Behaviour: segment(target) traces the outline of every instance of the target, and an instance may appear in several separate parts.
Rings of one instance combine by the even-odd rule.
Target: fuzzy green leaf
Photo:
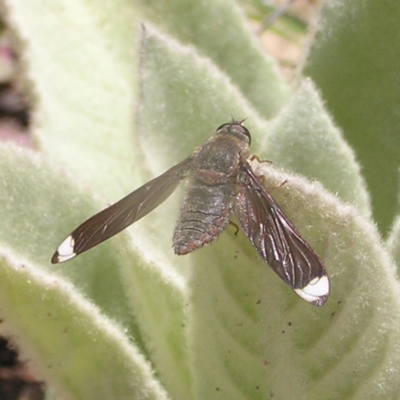
[[[203,57],[193,48],[182,45],[151,26],[145,25],[143,31],[140,72],[141,86],[137,120],[140,131],[147,132],[140,139],[141,147],[148,158],[150,166],[154,169],[160,165],[159,159],[166,163],[161,167],[165,168],[190,154],[194,148],[214,133],[217,127],[233,118],[239,120],[247,118],[246,124],[252,131],[256,141],[266,130],[266,124],[224,72],[219,69],[211,60]]]
[[[397,267],[398,275],[400,272],[400,217],[398,216],[395,220],[395,221],[391,229],[390,233],[386,242],[388,250],[392,256],[396,263]]]
[[[276,63],[262,52],[260,47],[246,22],[242,11],[238,7],[235,1],[229,0],[215,0],[211,2],[206,0],[189,1],[185,0],[177,0],[165,2],[144,0],[145,12],[150,21],[160,29],[165,31],[184,45],[191,44],[198,53],[210,58],[219,69],[229,76],[245,97],[259,113],[267,117],[275,115],[283,104],[288,93],[287,87],[278,71]]]
[[[133,161],[138,158],[132,140],[138,50],[136,41],[139,22],[137,12],[123,1],[114,1],[113,5],[91,6],[88,2],[79,0],[69,1],[59,0],[50,4],[46,1],[3,0],[1,4],[13,31],[17,48],[22,54],[23,83],[27,88],[33,111],[34,128],[33,133],[41,149],[59,163],[68,166],[69,171],[97,188],[99,192],[111,198],[124,195],[129,185],[123,172],[128,171],[133,183],[140,173]]]
[[[394,312],[399,306],[399,285],[396,280],[394,267],[379,242],[379,237],[374,226],[365,221],[354,208],[340,204],[338,200],[316,184],[311,185],[305,179],[277,172],[267,164],[254,165],[258,174],[264,176],[266,187],[275,187],[273,195],[297,227],[321,256],[331,278],[331,296],[323,308],[317,308],[302,301],[262,262],[242,234],[235,236],[233,227],[214,244],[193,254],[191,283],[192,295],[189,308],[190,352],[193,362],[195,398],[242,399],[289,399],[296,398],[319,399],[362,399],[371,398],[378,399],[397,398],[400,394],[398,386],[400,337],[398,313]],[[285,179],[287,184],[278,187]]]
[[[14,257],[10,257],[10,249],[1,249],[0,254],[0,278],[1,284],[0,293],[2,332],[11,336],[13,342],[17,343],[23,358],[27,359],[40,377],[50,382],[56,387],[60,397],[71,399],[144,399],[168,399],[167,394],[154,377],[150,366],[138,349],[126,337],[122,328],[100,314],[98,309],[77,293],[73,286],[59,277],[51,276],[30,263],[18,261]]]
[[[263,154],[277,166],[281,167],[287,171],[292,171],[322,182],[325,187],[345,201],[357,206],[361,213],[368,217],[372,214],[367,189],[358,164],[355,159],[354,153],[343,138],[341,133],[334,125],[329,115],[325,110],[315,87],[310,80],[305,80],[286,107],[282,111],[275,120],[271,129],[271,133],[266,139],[265,150]]]
[[[195,148],[211,136],[219,125],[229,121],[232,115],[237,119],[248,117],[249,127],[252,131],[254,142],[259,142],[262,133],[266,132],[266,124],[223,72],[208,59],[199,56],[193,48],[184,46],[150,26],[146,25],[143,30],[140,73],[141,83],[137,121],[138,130],[147,134],[138,138],[138,146],[142,151],[142,162],[147,163],[149,171],[148,178],[153,177],[190,155]],[[146,219],[156,247],[162,243],[165,249],[170,246],[172,233],[160,235],[160,226],[168,226],[172,230],[177,217],[178,202],[176,197],[168,201],[161,210],[156,210]],[[179,270],[183,272],[187,269],[179,265]]]
[[[393,66],[397,64],[400,57],[400,43],[398,39],[398,23],[400,16],[400,2],[383,3],[372,0],[356,2],[349,0],[330,0],[324,1],[316,32],[315,39],[312,41],[304,70],[305,74],[310,76],[322,92],[322,96],[336,123],[343,131],[346,138],[354,149],[363,167],[363,172],[370,191],[376,221],[384,234],[388,230],[397,209],[397,185],[392,183],[398,182],[398,168],[400,156],[400,147],[398,131],[398,109],[400,101],[400,81],[397,71]]]
[[[240,232],[236,237],[230,227],[214,244],[181,258],[172,254],[171,236],[179,205],[175,196],[126,232],[71,262],[50,267],[49,258],[59,242],[80,222],[117,198],[186,157],[233,114],[236,119],[248,117],[246,123],[253,135],[252,152],[268,156],[275,164],[319,180],[328,188],[369,216],[368,196],[353,156],[328,117],[313,87],[304,85],[272,125],[261,119],[276,113],[286,97],[286,88],[271,62],[262,56],[232,1],[151,3],[108,0],[103,4],[80,0],[30,3],[22,0],[1,0],[23,55],[25,77],[38,101],[34,102],[35,132],[39,146],[53,162],[8,147],[0,148],[0,196],[2,200],[0,242],[4,262],[0,264],[4,290],[0,297],[4,328],[58,393],[78,398],[83,382],[98,382],[121,392],[109,392],[102,386],[83,388],[85,400],[107,396],[116,400],[138,396],[184,399],[307,398],[354,399],[398,397],[399,352],[398,288],[394,267],[381,244],[374,226],[322,188],[294,175],[284,174],[253,161],[257,174],[265,176],[265,185],[325,262],[333,290],[327,304],[319,310],[301,300],[272,273]],[[65,328],[68,321],[79,322],[69,341],[74,345],[69,353]],[[76,363],[64,364],[86,347],[89,356]],[[60,364],[46,374],[43,366],[55,365],[61,356]],[[41,327],[32,323],[35,307]],[[100,348],[111,361],[104,366]],[[48,354],[55,345],[61,345],[54,354]]]
[[[0,179],[1,184],[0,201],[7,206],[1,208],[0,245],[10,250],[13,258],[15,253],[22,259],[38,265],[51,276],[55,274],[63,276],[75,284],[77,289],[110,318],[122,324],[127,338],[135,338],[143,354],[156,364],[158,372],[170,393],[185,397],[190,387],[185,358],[185,346],[176,346],[185,342],[183,335],[184,314],[183,281],[174,271],[168,261],[161,262],[153,247],[145,246],[145,240],[141,238],[140,231],[136,233],[134,246],[126,233],[67,264],[50,266],[50,257],[65,235],[86,218],[100,208],[99,202],[94,202],[92,193],[77,188],[76,181],[60,172],[53,164],[45,162],[36,155],[10,146],[0,146]],[[29,192],[29,201],[25,200]]]
[[[68,180],[53,163],[43,161],[38,155],[7,145],[1,145],[0,150],[0,179],[1,184],[0,201],[4,206],[0,208],[0,243],[33,264],[39,265],[51,272],[57,272],[72,281],[94,302],[106,313],[122,323],[129,323],[128,309],[125,303],[122,286],[119,278],[118,267],[120,263],[116,254],[104,248],[88,263],[83,259],[71,264],[67,268],[59,266],[50,266],[50,258],[56,247],[73,227],[96,210],[90,195],[86,192],[86,196],[80,195],[73,180]],[[115,268],[108,267],[115,264]]]

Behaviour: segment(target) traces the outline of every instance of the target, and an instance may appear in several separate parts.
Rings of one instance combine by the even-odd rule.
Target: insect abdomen
[[[233,194],[232,193],[232,185],[222,184],[215,186],[209,186],[197,180],[194,180],[186,195],[174,233],[173,241],[173,245],[175,253],[181,255],[186,254],[214,240],[224,229],[228,223],[231,212]]]

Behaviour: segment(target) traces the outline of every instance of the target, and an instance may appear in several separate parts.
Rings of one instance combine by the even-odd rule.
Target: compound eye
[[[225,123],[221,125],[217,128],[216,133],[217,133],[221,130],[228,126],[230,126],[233,124],[231,123]]]
[[[248,138],[249,144],[251,143],[251,136],[249,130],[244,126],[239,123],[236,123],[231,126],[240,133]]]

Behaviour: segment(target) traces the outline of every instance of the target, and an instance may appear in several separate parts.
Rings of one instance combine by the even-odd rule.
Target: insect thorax
[[[248,156],[248,144],[234,136],[227,134],[220,134],[210,138],[204,145],[200,147],[194,156],[192,169],[194,177],[198,176],[201,180],[201,175],[204,175],[206,184],[209,180],[208,177],[214,176],[214,181],[209,182],[211,184],[219,184],[225,182],[229,178],[236,177],[242,160],[245,160]]]

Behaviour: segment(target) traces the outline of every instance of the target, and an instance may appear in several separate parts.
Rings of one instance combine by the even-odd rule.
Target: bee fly
[[[265,188],[248,163],[251,138],[248,129],[242,125],[243,120],[222,124],[213,136],[203,145],[195,149],[193,154],[161,175],[142,186],[116,203],[95,215],[74,230],[61,244],[51,259],[52,263],[64,262],[110,238],[146,215],[158,206],[170,196],[183,178],[190,177],[188,188],[173,235],[173,247],[176,254],[181,255],[189,253],[216,239],[229,223],[231,214],[235,213],[243,231],[264,261],[268,263],[275,273],[301,297],[314,305],[321,306],[326,302],[329,294],[329,278],[318,256],[297,231]]]

